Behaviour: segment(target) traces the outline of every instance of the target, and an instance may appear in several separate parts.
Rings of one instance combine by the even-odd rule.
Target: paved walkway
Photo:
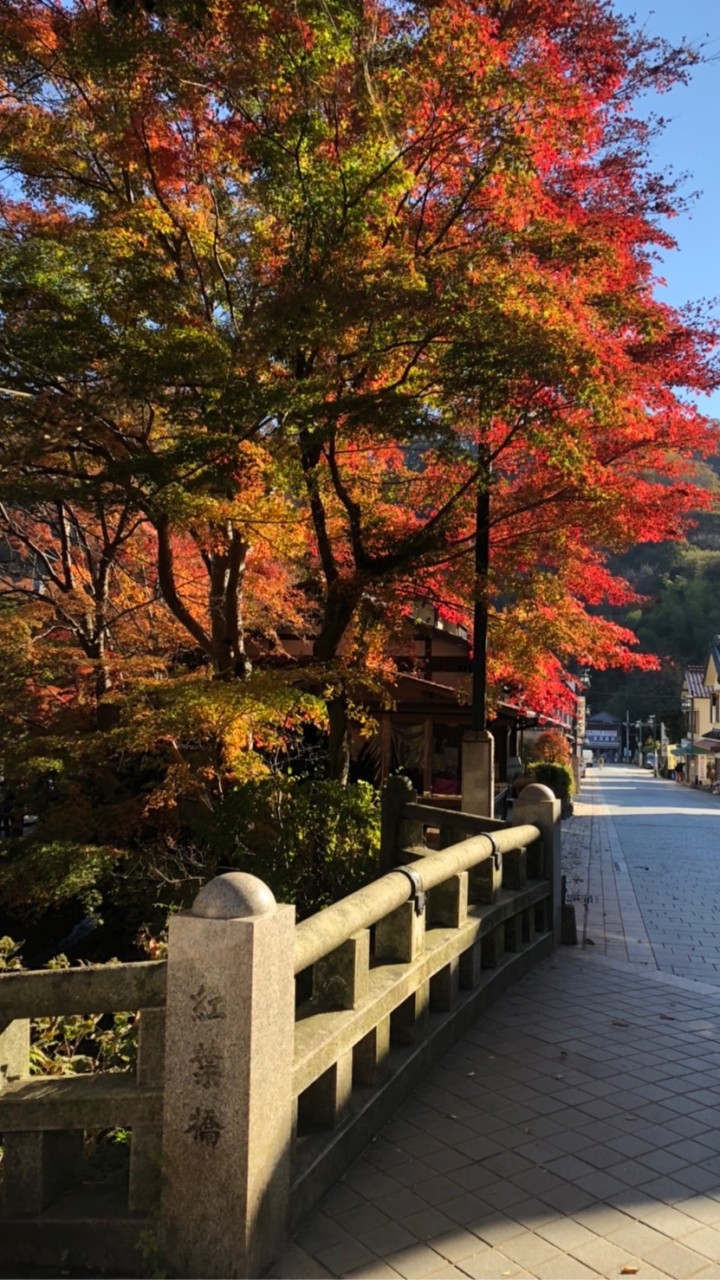
[[[589,774],[575,816],[565,828],[564,863],[583,946],[562,949],[490,1009],[411,1096],[314,1214],[271,1274],[276,1277],[470,1277],[477,1280],[523,1277],[557,1280],[620,1275],[720,1278],[720,882],[715,862],[720,855],[720,801],[632,768],[610,767]]]

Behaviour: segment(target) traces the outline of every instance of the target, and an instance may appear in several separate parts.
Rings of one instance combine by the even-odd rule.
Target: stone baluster
[[[132,1212],[149,1212],[155,1209],[159,1200],[160,1188],[162,1123],[146,1123],[134,1126],[131,1136],[128,1205]],[[162,1090],[164,1071],[166,1017],[164,1008],[148,1008],[140,1011],[139,1022],[137,1077],[138,1085]]]
[[[505,952],[512,953],[519,952],[522,948],[522,915],[519,913],[509,918],[505,923],[504,940],[504,948]]]
[[[509,890],[520,890],[525,888],[527,883],[527,849],[522,847],[517,849],[507,851],[503,855],[503,887]]]
[[[4,1025],[0,1023],[0,1092],[10,1083],[29,1076],[30,1023],[28,1019],[17,1019]]]
[[[382,874],[393,869],[402,860],[402,851],[406,848],[424,845],[424,828],[422,822],[407,819],[403,816],[406,805],[417,801],[417,795],[409,779],[401,775],[396,775],[388,779],[383,789],[381,799],[381,829],[380,870]]]
[[[370,957],[370,930],[362,930],[326,956],[316,962],[313,968],[313,998],[317,1003],[330,1008],[355,1009],[367,998]]]
[[[470,873],[469,891],[470,901],[484,905],[491,905],[495,903],[499,891],[503,884],[503,862],[500,856],[494,855],[473,867]]]
[[[375,959],[387,963],[397,962],[411,963],[419,957],[425,948],[426,907],[424,901],[414,899],[405,903],[378,922],[375,929]],[[400,1044],[415,1044],[425,1033],[429,1003],[429,982],[425,982],[392,1012],[390,1020],[390,1035],[393,1042]]]
[[[450,877],[432,890],[428,896],[428,916],[432,924],[448,928],[459,928],[467,922],[468,912],[469,876],[466,871]],[[452,1008],[456,1000],[459,988],[462,984],[461,973],[462,957],[456,957],[435,975],[430,981],[430,1008],[446,1012]]]
[[[353,1053],[351,1049],[341,1054],[339,1058],[302,1093],[298,1100],[298,1126],[301,1132],[309,1127],[328,1129],[335,1128],[343,1119],[350,1105],[353,1083]]]
[[[499,964],[505,951],[505,923],[493,928],[481,938],[481,949],[482,969],[495,969]]]
[[[549,881],[551,887],[550,920],[549,926],[552,930],[554,945],[560,946],[562,933],[561,876],[561,835],[560,820],[561,804],[550,789],[542,784],[532,783],[523,789],[513,806],[512,825],[532,824],[540,828],[542,850],[540,871],[541,877]]]
[[[373,1086],[380,1082],[387,1073],[390,1044],[390,1017],[386,1016],[356,1044],[353,1052],[354,1064],[354,1082],[361,1086]]]
[[[41,1212],[61,1194],[80,1180],[83,1166],[83,1133],[59,1128],[51,1131],[36,1130],[6,1132],[4,1140],[3,1206],[6,1214],[16,1216],[30,1216]],[[0,1091],[8,1085],[29,1076],[30,1020],[18,1019],[7,1024],[0,1035]]]

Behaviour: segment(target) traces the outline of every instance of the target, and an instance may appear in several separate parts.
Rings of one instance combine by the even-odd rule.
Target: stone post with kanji
[[[290,1148],[293,1123],[292,1071],[294,1023],[294,907],[278,905],[264,882],[244,873],[231,873],[215,878],[199,892],[191,909],[172,918],[169,936],[161,1210],[158,1243],[165,1268],[176,1277],[250,1277],[260,1275],[272,1260],[286,1228],[290,1177]]]

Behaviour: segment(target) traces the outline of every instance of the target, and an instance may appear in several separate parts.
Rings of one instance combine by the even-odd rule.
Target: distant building
[[[621,739],[622,729],[620,721],[608,713],[602,712],[587,717],[585,736],[583,743],[583,748],[592,750],[595,759],[602,755],[607,763],[612,763],[620,760],[622,744]]]
[[[682,701],[685,714],[686,733],[681,744],[680,756],[687,756],[687,780],[702,783],[715,781],[715,756],[720,747],[720,636],[714,636],[709,647],[705,665],[690,665],[685,669],[682,688]]]
[[[713,682],[717,675],[710,657],[706,666],[689,666],[685,669],[682,688],[682,702],[685,714],[685,733],[681,746],[689,761],[687,775],[689,781],[705,782],[707,778],[708,755],[714,750],[711,739],[706,741],[706,736],[713,731],[713,688],[706,683],[706,673]]]

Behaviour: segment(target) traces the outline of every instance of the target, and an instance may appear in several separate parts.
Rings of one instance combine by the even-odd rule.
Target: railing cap
[[[547,785],[539,783],[532,783],[525,786],[519,794],[518,799],[522,801],[538,801],[555,800],[555,794]]]
[[[258,916],[273,913],[277,907],[276,899],[268,886],[259,878],[247,873],[229,872],[216,877],[200,889],[189,913],[196,917],[225,920]]]

